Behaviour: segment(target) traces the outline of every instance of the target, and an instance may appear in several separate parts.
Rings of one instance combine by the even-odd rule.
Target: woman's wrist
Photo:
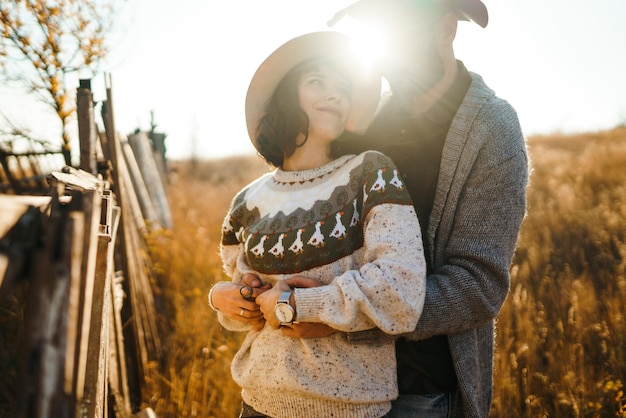
[[[215,307],[212,300],[213,292],[217,285],[223,282],[217,282],[219,283],[215,283],[210,289],[207,297],[208,301],[208,306],[217,313],[219,311],[219,309]]]

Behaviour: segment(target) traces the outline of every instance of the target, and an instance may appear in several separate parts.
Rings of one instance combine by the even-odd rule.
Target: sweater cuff
[[[321,287],[309,288],[298,288],[294,289],[294,297],[296,308],[296,321],[301,322],[321,322],[320,319],[325,310],[324,305],[329,299],[330,294],[327,286],[319,286]]]

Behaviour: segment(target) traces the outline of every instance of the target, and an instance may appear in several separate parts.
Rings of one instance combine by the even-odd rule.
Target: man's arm
[[[526,212],[526,188],[528,180],[528,162],[526,149],[522,139],[516,152],[496,164],[485,155],[480,154],[466,182],[455,212],[453,226],[448,237],[436,237],[446,244],[441,251],[444,261],[427,280],[425,307],[415,332],[408,336],[412,339],[424,339],[435,335],[456,333],[473,328],[495,318],[502,306],[510,288],[510,267],[516,246],[520,228]]]
[[[425,306],[415,332],[405,335],[410,339],[417,340],[464,331],[492,320],[499,312],[509,291],[510,283],[509,271],[521,225],[526,212],[526,189],[528,181],[529,163],[525,143],[518,125],[501,124],[499,130],[496,123],[495,130],[481,133],[490,136],[491,140],[485,141],[471,164],[471,171],[464,180],[457,199],[450,197],[443,211],[446,225],[437,230],[435,236],[433,257],[436,270],[427,277]],[[382,334],[379,329],[348,334],[351,341],[367,341],[380,338]]]

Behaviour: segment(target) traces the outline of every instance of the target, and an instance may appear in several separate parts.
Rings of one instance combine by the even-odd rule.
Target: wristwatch
[[[275,306],[274,311],[276,317],[279,321],[281,326],[286,325],[290,325],[294,323],[295,317],[295,313],[294,309],[290,304],[290,298],[293,291],[285,291],[280,294]]]

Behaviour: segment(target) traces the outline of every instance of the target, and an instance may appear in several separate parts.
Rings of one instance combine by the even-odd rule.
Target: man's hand
[[[285,336],[293,338],[317,338],[326,337],[335,333],[337,330],[323,323],[304,322],[300,323],[294,323],[291,325],[282,327],[282,332]]]
[[[303,322],[301,323],[295,323],[289,326],[284,326],[282,329],[283,334],[288,337],[295,338],[319,338],[329,336],[337,331],[333,328],[323,323]],[[321,286],[325,284],[317,279],[303,276],[295,275],[284,281],[292,288],[309,288]]]
[[[304,276],[296,275],[284,280],[291,288],[309,288],[322,286],[325,284],[318,279]]]

